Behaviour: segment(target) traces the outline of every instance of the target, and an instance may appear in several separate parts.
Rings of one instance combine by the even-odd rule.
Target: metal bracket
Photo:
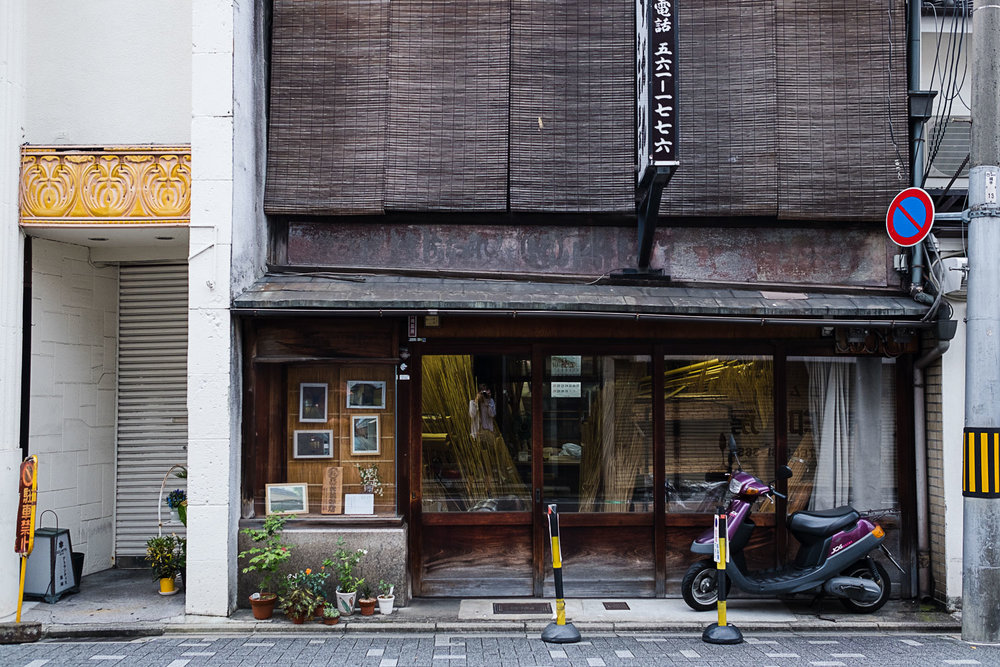
[[[962,212],[967,214],[967,219],[987,217],[1000,217],[1000,207],[984,207],[986,208],[970,209],[966,212]],[[964,214],[962,218],[966,218]]]
[[[663,189],[674,173],[675,167],[656,167],[646,170],[642,180],[637,187],[638,200],[637,211],[638,233],[638,242],[637,265],[640,272],[648,271],[651,257],[652,246]]]

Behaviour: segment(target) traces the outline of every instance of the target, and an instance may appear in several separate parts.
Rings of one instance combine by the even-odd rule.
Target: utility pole
[[[1000,4],[993,2],[977,2],[973,12],[972,51],[972,101],[971,168],[969,180],[969,275],[968,280],[965,433],[963,440],[963,593],[962,640],[978,643],[1000,643],[1000,469],[1000,290],[1000,201],[997,196],[1000,185]]]

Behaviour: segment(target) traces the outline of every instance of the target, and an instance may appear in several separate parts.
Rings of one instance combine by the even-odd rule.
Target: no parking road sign
[[[925,239],[930,232],[933,222],[935,212],[933,202],[927,192],[920,188],[912,187],[899,193],[893,200],[888,209],[886,217],[886,227],[889,237],[899,246],[907,247],[915,245]]]

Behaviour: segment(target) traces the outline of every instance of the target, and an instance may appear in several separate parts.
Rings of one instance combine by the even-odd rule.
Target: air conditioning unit
[[[927,123],[924,130],[926,159],[930,159],[933,145],[940,132],[944,133],[937,153],[933,161],[927,165],[927,178],[950,180],[961,167],[956,184],[958,188],[968,188],[968,180],[969,164],[962,165],[970,151],[971,133],[971,117],[954,117],[949,119],[934,118]]]
[[[952,257],[941,260],[942,272],[940,279],[943,293],[947,296],[965,296],[967,293],[968,257]]]

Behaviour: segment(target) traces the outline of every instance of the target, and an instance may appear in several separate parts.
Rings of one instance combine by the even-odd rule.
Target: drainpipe
[[[913,374],[914,426],[916,482],[918,569],[917,581],[918,587],[918,599],[925,600],[931,596],[930,585],[929,501],[927,468],[928,468],[926,439],[924,370],[932,363],[940,358],[950,346],[950,340],[940,340],[934,348],[914,362]]]

